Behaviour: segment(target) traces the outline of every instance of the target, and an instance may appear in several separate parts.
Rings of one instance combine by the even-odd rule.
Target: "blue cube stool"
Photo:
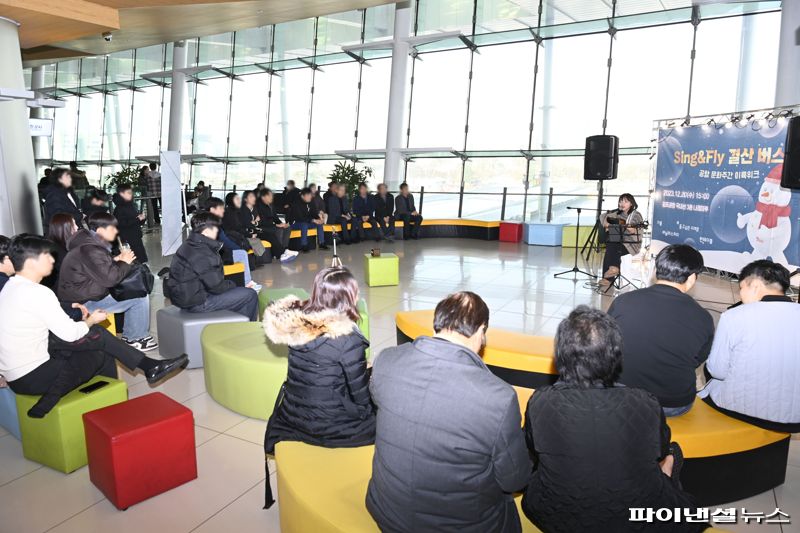
[[[557,246],[562,246],[563,227],[567,224],[551,223],[525,223],[524,240],[528,245]]]
[[[0,425],[19,440],[21,440],[21,435],[17,411],[15,394],[7,386],[0,389]]]

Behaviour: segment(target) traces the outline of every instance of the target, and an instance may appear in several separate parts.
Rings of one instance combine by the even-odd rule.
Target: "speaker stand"
[[[574,264],[572,269],[554,274],[554,278],[558,278],[572,274],[572,280],[577,283],[578,279],[577,276],[580,274],[587,276],[595,280],[596,276],[588,272],[582,270],[578,268],[578,258],[580,254],[579,246],[580,222],[580,217],[582,209],[581,207],[567,207],[567,209],[573,209],[577,210],[577,219],[575,239],[575,245]]]

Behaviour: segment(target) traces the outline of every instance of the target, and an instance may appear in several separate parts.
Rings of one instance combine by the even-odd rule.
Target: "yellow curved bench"
[[[239,262],[227,265],[223,265],[224,276],[234,282],[238,286],[244,286],[244,275],[245,269],[243,263],[237,263]]]
[[[500,222],[466,219],[424,219],[422,223],[421,237],[453,237],[474,238],[486,240],[498,240]],[[342,231],[340,224],[326,224],[323,229],[326,233]],[[395,229],[403,228],[405,224],[401,221],[395,221]],[[372,229],[371,223],[364,223],[363,228]],[[296,236],[300,237],[299,230]],[[295,236],[293,231],[292,238]]]
[[[299,442],[284,441],[277,444],[275,454],[277,471],[279,513],[282,533],[379,533],[379,528],[365,507],[367,488],[371,473],[374,446],[351,448],[323,448]],[[520,509],[523,533],[542,533],[524,515]],[[519,509],[521,494],[515,499]]]
[[[685,460],[680,479],[685,489],[697,497],[701,505],[707,506],[736,501],[761,493],[783,483],[787,464],[790,435],[762,429],[747,423],[734,419],[716,410],[697,397],[691,410],[683,416],[667,418],[672,440],[680,444]],[[534,390],[522,387],[515,387],[520,405],[520,411],[524,422],[528,402]]]
[[[275,455],[278,473],[277,478],[281,533],[378,533],[380,530],[366,509],[365,502],[368,484],[371,474],[374,446],[335,449],[312,446],[304,443],[286,441],[277,443]],[[523,533],[541,533],[540,529],[527,519],[521,509],[521,494],[515,498],[521,521]],[[710,528],[705,533],[722,531]]]
[[[533,336],[491,327],[487,330],[487,343],[481,354],[484,362],[497,375],[512,385],[533,388],[554,383],[557,377],[554,359],[553,337]],[[398,344],[411,341],[422,335],[430,336],[434,334],[433,327],[433,310],[422,310],[420,311],[397,312],[396,317],[397,340]]]

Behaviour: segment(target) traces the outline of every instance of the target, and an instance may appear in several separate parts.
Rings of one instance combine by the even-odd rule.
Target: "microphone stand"
[[[572,274],[573,281],[577,282],[578,280],[577,275],[581,274],[593,279],[597,277],[589,272],[578,269],[578,258],[581,252],[579,243],[580,225],[580,216],[583,208],[579,207],[567,207],[567,209],[573,210],[573,209],[577,211],[577,220],[575,236],[575,245],[574,264],[572,269],[554,274],[554,278],[558,278]]]
[[[333,254],[331,265],[332,268],[340,268],[343,266],[342,262],[340,258],[337,254],[337,240],[338,234],[334,229],[332,232]]]

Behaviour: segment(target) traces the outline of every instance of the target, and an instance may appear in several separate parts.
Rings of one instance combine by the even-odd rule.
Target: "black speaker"
[[[800,116],[790,118],[787,128],[787,132],[785,144],[785,156],[781,178],[781,186],[785,188],[794,189],[800,189]]]
[[[586,141],[584,161],[584,180],[611,180],[617,178],[617,171],[619,156],[619,138],[611,135],[598,135],[587,137]]]

